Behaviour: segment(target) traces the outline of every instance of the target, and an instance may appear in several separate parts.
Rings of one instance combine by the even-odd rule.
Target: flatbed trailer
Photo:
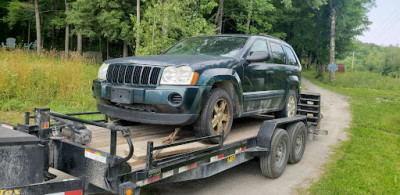
[[[55,113],[48,108],[35,108],[33,117],[27,112],[25,116],[25,124],[19,124],[15,126],[4,124],[0,128],[0,166],[5,168],[0,170],[0,193],[18,194],[50,194],[54,193],[77,194],[102,192],[106,191],[117,194],[139,194],[141,187],[151,184],[162,182],[166,183],[184,181],[209,177],[255,158],[259,156],[262,173],[268,177],[275,178],[281,175],[288,161],[295,164],[301,159],[306,142],[303,131],[311,135],[323,132],[318,127],[321,115],[320,110],[320,94],[302,93],[299,101],[298,115],[294,117],[265,120],[258,131],[242,132],[232,131],[226,140],[220,135],[197,138],[185,136],[179,141],[161,145],[161,135],[156,136],[151,134],[141,135],[141,131],[135,132],[135,128],[108,123],[106,116],[103,120],[92,121],[80,119],[76,116],[101,114],[97,112],[68,114]],[[219,144],[203,144],[202,141],[216,137],[220,139]],[[181,150],[175,149],[184,146],[191,146]],[[30,124],[30,118],[34,118],[34,124]],[[134,142],[142,136],[140,143]],[[147,136],[152,139],[142,138]],[[168,131],[163,132],[168,135]]]

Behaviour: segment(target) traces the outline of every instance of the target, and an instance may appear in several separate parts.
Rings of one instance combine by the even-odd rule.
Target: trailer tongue
[[[75,116],[100,114],[96,112],[88,113],[78,113],[66,115],[54,112],[47,108],[36,108],[34,116],[25,115],[25,124],[19,124],[13,130],[0,126],[0,166],[5,168],[0,170],[0,194],[4,192],[11,194],[50,194],[54,193],[77,194],[99,192],[106,191],[119,194],[140,194],[140,187],[157,182],[174,182],[190,180],[208,177],[250,160],[256,157],[260,157],[260,166],[263,174],[268,177],[273,178],[279,177],[283,172],[287,163],[296,163],[300,161],[305,149],[307,134],[317,134],[321,132],[318,128],[320,117],[320,98],[318,94],[301,94],[297,117],[265,120],[258,131],[243,138],[223,141],[223,135],[187,139],[162,145],[154,146],[154,142],[148,140],[145,150],[146,154],[142,164],[134,166],[130,161],[134,158],[134,144],[131,139],[131,128],[107,123],[107,119],[94,121],[84,120]],[[98,132],[89,129],[87,125],[97,126],[107,130],[110,138],[108,151],[100,150],[89,146],[96,137],[92,136]],[[219,138],[219,144],[212,145],[189,151],[174,153],[167,155],[158,155],[160,151],[204,141],[212,138]],[[126,156],[117,155],[117,148],[123,140],[117,140],[117,137],[124,138],[124,143],[127,147]],[[35,118],[35,124],[29,124],[29,118]]]

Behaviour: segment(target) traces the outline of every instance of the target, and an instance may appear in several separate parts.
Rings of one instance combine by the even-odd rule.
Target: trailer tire
[[[274,133],[272,137],[271,148],[269,155],[260,157],[260,164],[261,170],[263,175],[270,178],[277,178],[282,175],[282,174],[285,169],[289,157],[290,145],[290,141],[288,133],[283,129],[277,128]]]
[[[194,130],[197,137],[213,136],[222,133],[218,131],[224,131],[224,140],[230,132],[233,120],[233,113],[234,115],[233,106],[233,102],[231,98],[228,93],[224,89],[216,88],[211,91],[201,112],[199,117],[194,125]],[[209,139],[203,142],[210,143],[214,144],[219,142],[219,138],[212,138],[214,139]],[[213,119],[218,123],[214,128],[212,125]],[[215,110],[217,107],[218,113]]]
[[[287,129],[290,139],[290,144],[291,148],[288,162],[291,164],[295,164],[299,162],[301,160],[304,153],[306,144],[307,136],[307,129],[304,123],[302,122],[296,122],[298,123],[291,124]]]

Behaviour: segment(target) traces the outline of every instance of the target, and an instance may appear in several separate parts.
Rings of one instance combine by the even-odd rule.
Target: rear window
[[[273,63],[278,64],[286,64],[285,55],[285,54],[281,45],[273,42],[270,42],[272,55],[273,61]]]
[[[287,64],[289,65],[293,65],[297,66],[298,65],[297,62],[295,55],[293,51],[293,50],[286,46],[284,46],[285,51],[287,55]]]

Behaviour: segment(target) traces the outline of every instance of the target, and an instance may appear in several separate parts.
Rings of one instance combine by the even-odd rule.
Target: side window
[[[287,63],[288,65],[292,65],[296,66],[298,65],[297,62],[294,52],[289,47],[285,46],[284,45],[284,49],[287,55]]]
[[[256,40],[252,46],[250,50],[249,55],[252,55],[253,52],[258,51],[266,51],[266,52],[268,51],[267,42],[264,40]]]
[[[285,55],[285,54],[281,45],[273,42],[270,42],[272,54],[273,62],[276,64],[286,64]]]

